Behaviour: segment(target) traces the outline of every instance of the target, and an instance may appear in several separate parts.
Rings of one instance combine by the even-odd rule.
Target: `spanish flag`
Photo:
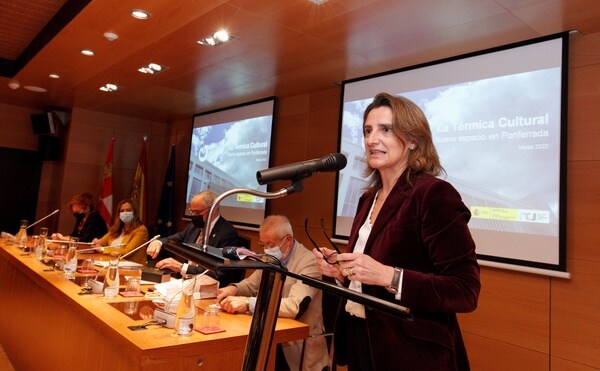
[[[113,181],[112,177],[113,167],[113,150],[115,138],[112,138],[110,144],[105,163],[103,173],[103,179],[100,192],[100,200],[98,208],[99,213],[105,221],[107,225],[112,225],[113,193]]]
[[[142,149],[136,169],[131,197],[132,200],[138,212],[138,215],[143,224],[146,224],[147,187],[147,179],[146,156],[146,137],[143,137]]]

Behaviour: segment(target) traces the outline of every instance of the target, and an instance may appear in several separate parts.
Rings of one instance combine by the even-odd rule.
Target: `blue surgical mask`
[[[277,259],[281,261],[284,257],[284,255],[279,246],[273,246],[275,247],[267,248],[265,246],[264,250],[265,254],[272,256]]]
[[[123,211],[125,212],[120,212],[119,217],[122,222],[127,223],[131,223],[133,220],[134,216],[132,211]]]

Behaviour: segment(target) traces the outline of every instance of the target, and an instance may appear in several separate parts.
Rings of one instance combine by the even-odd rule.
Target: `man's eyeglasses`
[[[188,212],[193,216],[198,216],[206,214],[210,208],[210,206],[201,210],[188,209]]]
[[[280,239],[282,240],[281,241],[279,245],[271,245],[271,246],[261,241],[258,242],[259,247],[264,250],[265,249],[269,249],[277,247],[281,248],[281,246],[283,243],[286,237],[290,235],[289,234]]]
[[[321,225],[321,231],[335,251],[329,255],[326,255],[320,248],[316,241],[312,238],[308,232],[308,218],[306,218],[304,226],[306,235],[309,239],[313,245],[323,256],[326,262],[332,265],[339,264],[337,260],[337,255],[341,253],[339,249],[335,243],[330,238],[325,231],[323,218],[320,219]]]

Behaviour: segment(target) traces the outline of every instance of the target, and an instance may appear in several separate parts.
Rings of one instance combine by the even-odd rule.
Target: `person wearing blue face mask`
[[[321,280],[321,275],[316,266],[316,258],[310,251],[294,238],[291,225],[287,217],[280,215],[272,215],[265,218],[259,229],[259,244],[266,254],[265,261],[280,263],[291,272]],[[287,276],[282,291],[282,295],[278,316],[296,319],[309,325],[309,331],[311,335],[323,333],[322,296],[321,290],[306,285],[300,280]],[[300,362],[302,351],[302,341],[285,343],[281,346],[284,357],[276,356],[277,370],[298,370],[301,362],[304,370],[322,370],[328,363],[327,346],[323,337],[308,338],[304,352],[304,359]],[[231,313],[253,313],[261,280],[262,271],[256,270],[247,278],[237,283],[219,289],[216,301],[224,311]]]
[[[163,249],[162,245],[169,241],[176,243],[188,243],[203,244],[203,240],[205,228],[209,228],[209,237],[208,246],[219,248],[230,246],[237,246],[238,240],[238,235],[233,225],[220,215],[218,207],[213,211],[211,222],[207,221],[209,211],[217,196],[213,191],[202,191],[193,197],[188,211],[191,216],[191,222],[185,229],[170,236],[155,240],[148,245],[146,252],[152,259],[163,258],[154,265],[159,269],[168,269],[182,275],[190,274],[194,275],[203,272],[205,268],[195,266],[193,262],[188,262],[173,256]],[[237,282],[244,277],[244,270],[231,269],[221,271],[217,277],[211,271],[208,275],[218,280],[222,287],[233,282]]]
[[[101,238],[92,240],[92,246],[103,246],[103,253],[115,256],[124,255],[139,246],[148,241],[148,230],[146,226],[142,224],[132,200],[125,199],[120,201],[117,206],[113,223],[106,234]],[[145,265],[146,257],[144,249],[141,249],[126,258],[128,260]]]

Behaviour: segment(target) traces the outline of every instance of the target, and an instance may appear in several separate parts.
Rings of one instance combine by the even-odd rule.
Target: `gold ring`
[[[349,277],[354,275],[352,268],[347,268],[347,276]]]

